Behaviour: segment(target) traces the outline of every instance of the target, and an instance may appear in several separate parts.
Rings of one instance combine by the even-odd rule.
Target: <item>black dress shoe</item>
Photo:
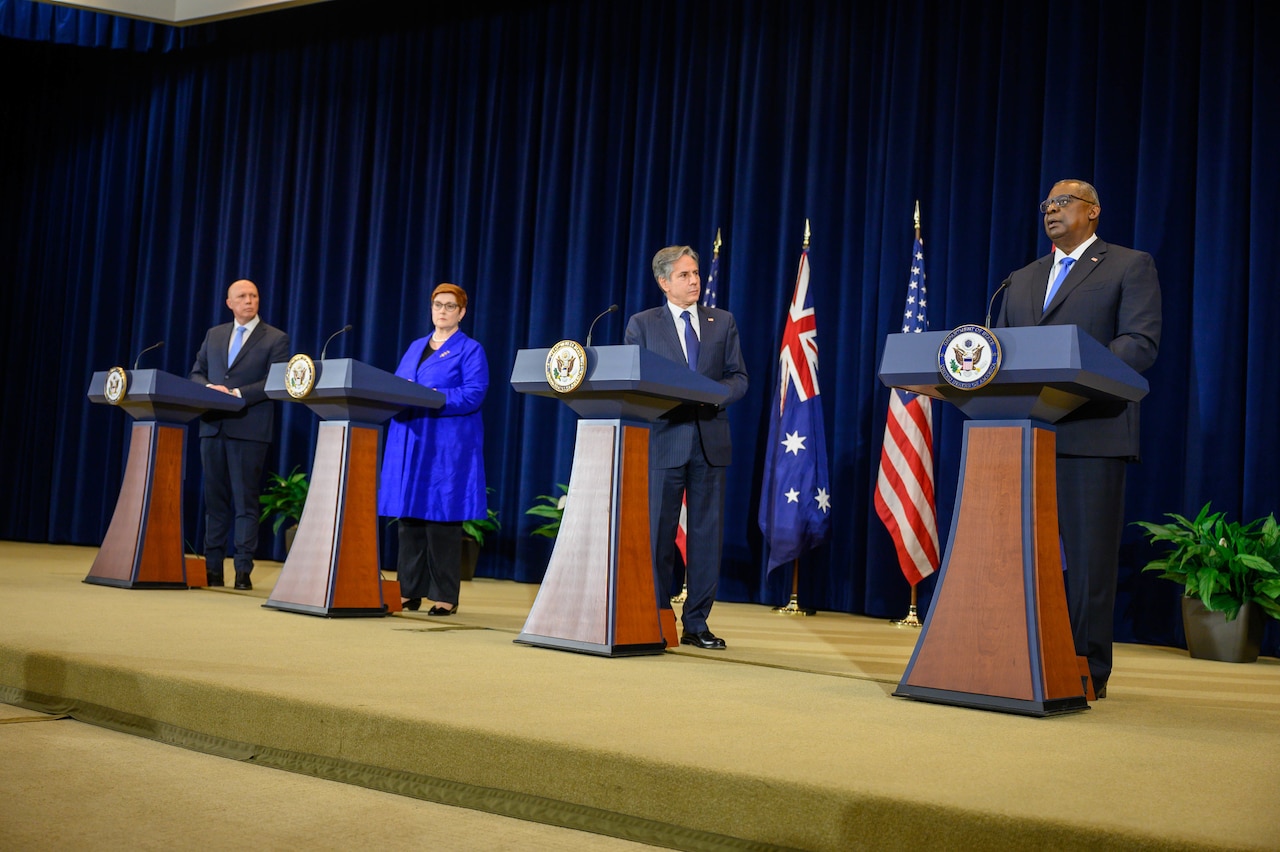
[[[432,606],[427,612],[427,616],[449,616],[454,614],[457,610],[456,604],[454,607],[448,609],[438,606]]]
[[[207,587],[223,587],[225,583],[223,576],[218,574],[207,573],[206,582]]]
[[[1104,683],[1100,685],[1095,685],[1095,698],[1099,700],[1107,698],[1107,684]]]
[[[408,611],[418,611],[420,608],[422,598],[409,598],[403,601],[402,608]]]
[[[716,636],[709,631],[704,631],[697,633],[684,633],[681,638],[680,643],[690,645],[704,649],[715,650],[721,650],[726,648],[726,644],[724,640]]]
[[[250,578],[250,574],[248,573],[237,572],[235,581],[234,588],[238,590],[252,590],[253,587]]]

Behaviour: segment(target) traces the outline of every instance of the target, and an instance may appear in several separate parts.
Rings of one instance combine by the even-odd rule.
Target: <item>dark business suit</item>
[[[234,522],[236,572],[246,574],[252,571],[261,508],[258,500],[267,450],[274,434],[274,403],[266,396],[265,386],[270,364],[287,361],[290,355],[289,335],[261,321],[245,341],[234,363],[228,366],[228,350],[235,323],[226,323],[208,330],[189,375],[192,381],[238,389],[246,405],[236,412],[208,412],[201,418],[200,429],[206,515],[205,553],[207,570],[212,577],[221,576],[227,538]]]
[[[1057,424],[1057,466],[1059,518],[1066,560],[1068,602],[1077,654],[1087,655],[1095,686],[1105,686],[1112,667],[1112,644],[1119,547],[1123,528],[1125,463],[1139,459],[1139,404],[1092,403],[1082,406]],[[1049,305],[1042,309],[1054,256],[1048,255],[1013,273],[995,326],[1076,325],[1137,371],[1146,371],[1156,360],[1161,332],[1161,296],[1155,264],[1149,254],[1096,240],[1085,248]]]
[[[708,630],[706,621],[715,597],[722,551],[725,468],[731,461],[732,450],[729,421],[724,407],[744,397],[749,381],[742,359],[737,327],[731,312],[697,306],[700,341],[697,372],[722,384],[729,395],[722,405],[680,405],[651,425],[649,454],[651,535],[660,604],[669,606],[668,594],[674,573],[675,541],[683,493],[687,499],[687,596],[682,615],[683,632],[695,634]],[[635,314],[628,323],[624,340],[678,363],[687,363],[671,310],[665,305]]]

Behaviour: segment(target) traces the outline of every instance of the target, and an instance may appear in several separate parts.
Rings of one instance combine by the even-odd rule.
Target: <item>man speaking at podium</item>
[[[190,380],[244,399],[246,405],[236,412],[208,412],[201,417],[200,429],[204,495],[206,508],[205,555],[208,586],[223,586],[226,541],[234,523],[236,589],[252,589],[250,577],[257,544],[260,512],[259,495],[267,452],[274,433],[274,405],[264,391],[270,364],[289,360],[290,341],[286,333],[263,322],[258,315],[259,292],[252,280],[238,280],[230,285],[226,302],[235,320],[208,330],[189,375]]]
[[[667,300],[665,304],[633,315],[625,331],[625,343],[638,345],[674,362],[687,363],[691,369],[720,383],[730,395],[722,405],[681,404],[652,424],[649,444],[651,540],[660,606],[667,609],[674,571],[675,543],[683,495],[687,504],[687,597],[682,611],[682,643],[705,649],[725,649],[726,643],[710,631],[706,621],[715,598],[722,548],[726,467],[731,461],[731,432],[724,407],[744,397],[749,379],[741,358],[738,330],[731,312],[697,305],[701,291],[698,255],[690,246],[669,246],[658,251],[652,262],[652,271]]]
[[[1045,231],[1053,244],[1051,253],[1012,273],[996,326],[1076,325],[1137,371],[1146,371],[1156,360],[1161,331],[1161,297],[1156,268],[1150,254],[1106,243],[1095,235],[1101,210],[1096,188],[1079,179],[1058,181],[1040,205]],[[1057,487],[1060,531],[1065,557],[1067,599],[1076,653],[1087,658],[1097,698],[1103,698],[1112,668],[1113,625],[1120,543],[1123,528],[1126,463],[1139,460],[1139,404],[1087,403],[1057,423]]]

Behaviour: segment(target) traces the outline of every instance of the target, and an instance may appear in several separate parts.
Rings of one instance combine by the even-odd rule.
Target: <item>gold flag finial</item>
[[[713,246],[713,259],[718,257],[722,244],[721,229],[717,227],[717,234]]]
[[[811,232],[810,225],[810,221],[806,218],[803,244],[802,248],[807,250],[810,245]]]
[[[918,230],[920,227],[920,206],[918,198],[915,202],[914,215],[914,227]]]

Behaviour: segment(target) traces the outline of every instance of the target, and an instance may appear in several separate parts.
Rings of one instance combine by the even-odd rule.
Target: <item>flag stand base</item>
[[[672,604],[683,604],[687,599],[687,583],[682,586],[681,592],[670,599]]]
[[[799,566],[798,558],[793,560],[792,587],[789,603],[785,606],[772,608],[773,612],[784,615],[812,616],[817,614],[815,609],[801,608],[798,604]]]
[[[907,616],[899,620],[892,620],[890,623],[895,626],[902,627],[920,628],[922,624],[918,617],[918,611],[916,606],[912,605]]]
[[[790,599],[789,603],[785,606],[773,607],[771,611],[782,615],[799,616],[812,616],[816,615],[816,609],[802,608],[798,605],[797,595],[793,594]]]

